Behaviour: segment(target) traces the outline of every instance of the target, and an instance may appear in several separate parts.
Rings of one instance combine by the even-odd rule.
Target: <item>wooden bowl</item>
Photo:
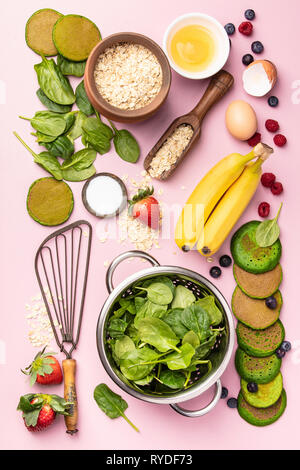
[[[154,114],[162,106],[168,95],[171,83],[171,69],[167,57],[159,45],[149,38],[140,34],[131,32],[115,33],[107,37],[96,45],[90,54],[86,65],[84,77],[84,83],[87,95],[94,108],[101,114],[107,118],[119,122],[135,122],[145,120]],[[135,110],[124,110],[111,105],[105,100],[97,90],[94,78],[94,71],[99,55],[103,53],[105,49],[119,42],[128,42],[141,45],[149,49],[155,55],[161,66],[162,70],[162,85],[159,92],[150,104]]]

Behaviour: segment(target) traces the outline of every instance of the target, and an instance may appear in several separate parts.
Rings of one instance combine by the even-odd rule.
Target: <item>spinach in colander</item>
[[[158,276],[137,284],[133,288],[129,296],[121,299],[114,305],[114,309],[107,326],[107,342],[116,366],[127,381],[131,382],[134,387],[141,389],[147,393],[164,394],[174,393],[189,387],[192,373],[197,372],[199,378],[209,372],[212,367],[210,356],[218,338],[224,334],[223,319],[223,313],[216,304],[214,296],[202,291],[203,297],[197,299],[192,291],[183,285],[174,286],[172,280],[167,276]]]

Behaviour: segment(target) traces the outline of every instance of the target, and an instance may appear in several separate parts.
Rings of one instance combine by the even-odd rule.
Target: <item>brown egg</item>
[[[243,100],[237,100],[230,103],[226,111],[225,120],[227,128],[231,135],[237,139],[244,141],[250,139],[254,135],[257,130],[257,119],[256,114],[251,105]]]

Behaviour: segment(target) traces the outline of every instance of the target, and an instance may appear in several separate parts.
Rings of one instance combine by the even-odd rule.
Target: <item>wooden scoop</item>
[[[199,102],[192,111],[185,115],[175,119],[145,158],[144,165],[145,170],[149,171],[152,160],[165,141],[171,136],[178,126],[185,124],[191,125],[194,131],[191,139],[189,143],[182,153],[169,169],[164,171],[159,176],[155,177],[160,180],[166,180],[174,171],[187,154],[194,146],[200,137],[202,121],[207,113],[212,107],[216,103],[224,96],[231,87],[234,81],[233,75],[224,70],[222,70],[213,76],[204,94]]]

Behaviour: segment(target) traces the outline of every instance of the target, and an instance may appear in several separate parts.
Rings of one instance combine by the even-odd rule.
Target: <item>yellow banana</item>
[[[243,155],[236,153],[231,154],[221,160],[206,174],[193,191],[186,203],[177,222],[175,230],[175,241],[179,247],[185,251],[192,249],[197,242],[204,225],[209,216],[220,199],[227,190],[241,174],[247,163],[257,157],[255,148],[249,154]]]
[[[200,253],[205,256],[211,256],[217,251],[225,240],[236,223],[248,205],[257,189],[262,171],[261,167],[263,163],[274,150],[265,144],[258,144],[255,148],[259,158],[255,161],[247,165],[240,177],[235,181],[221,199],[205,224],[203,232],[197,244],[197,248]]]

